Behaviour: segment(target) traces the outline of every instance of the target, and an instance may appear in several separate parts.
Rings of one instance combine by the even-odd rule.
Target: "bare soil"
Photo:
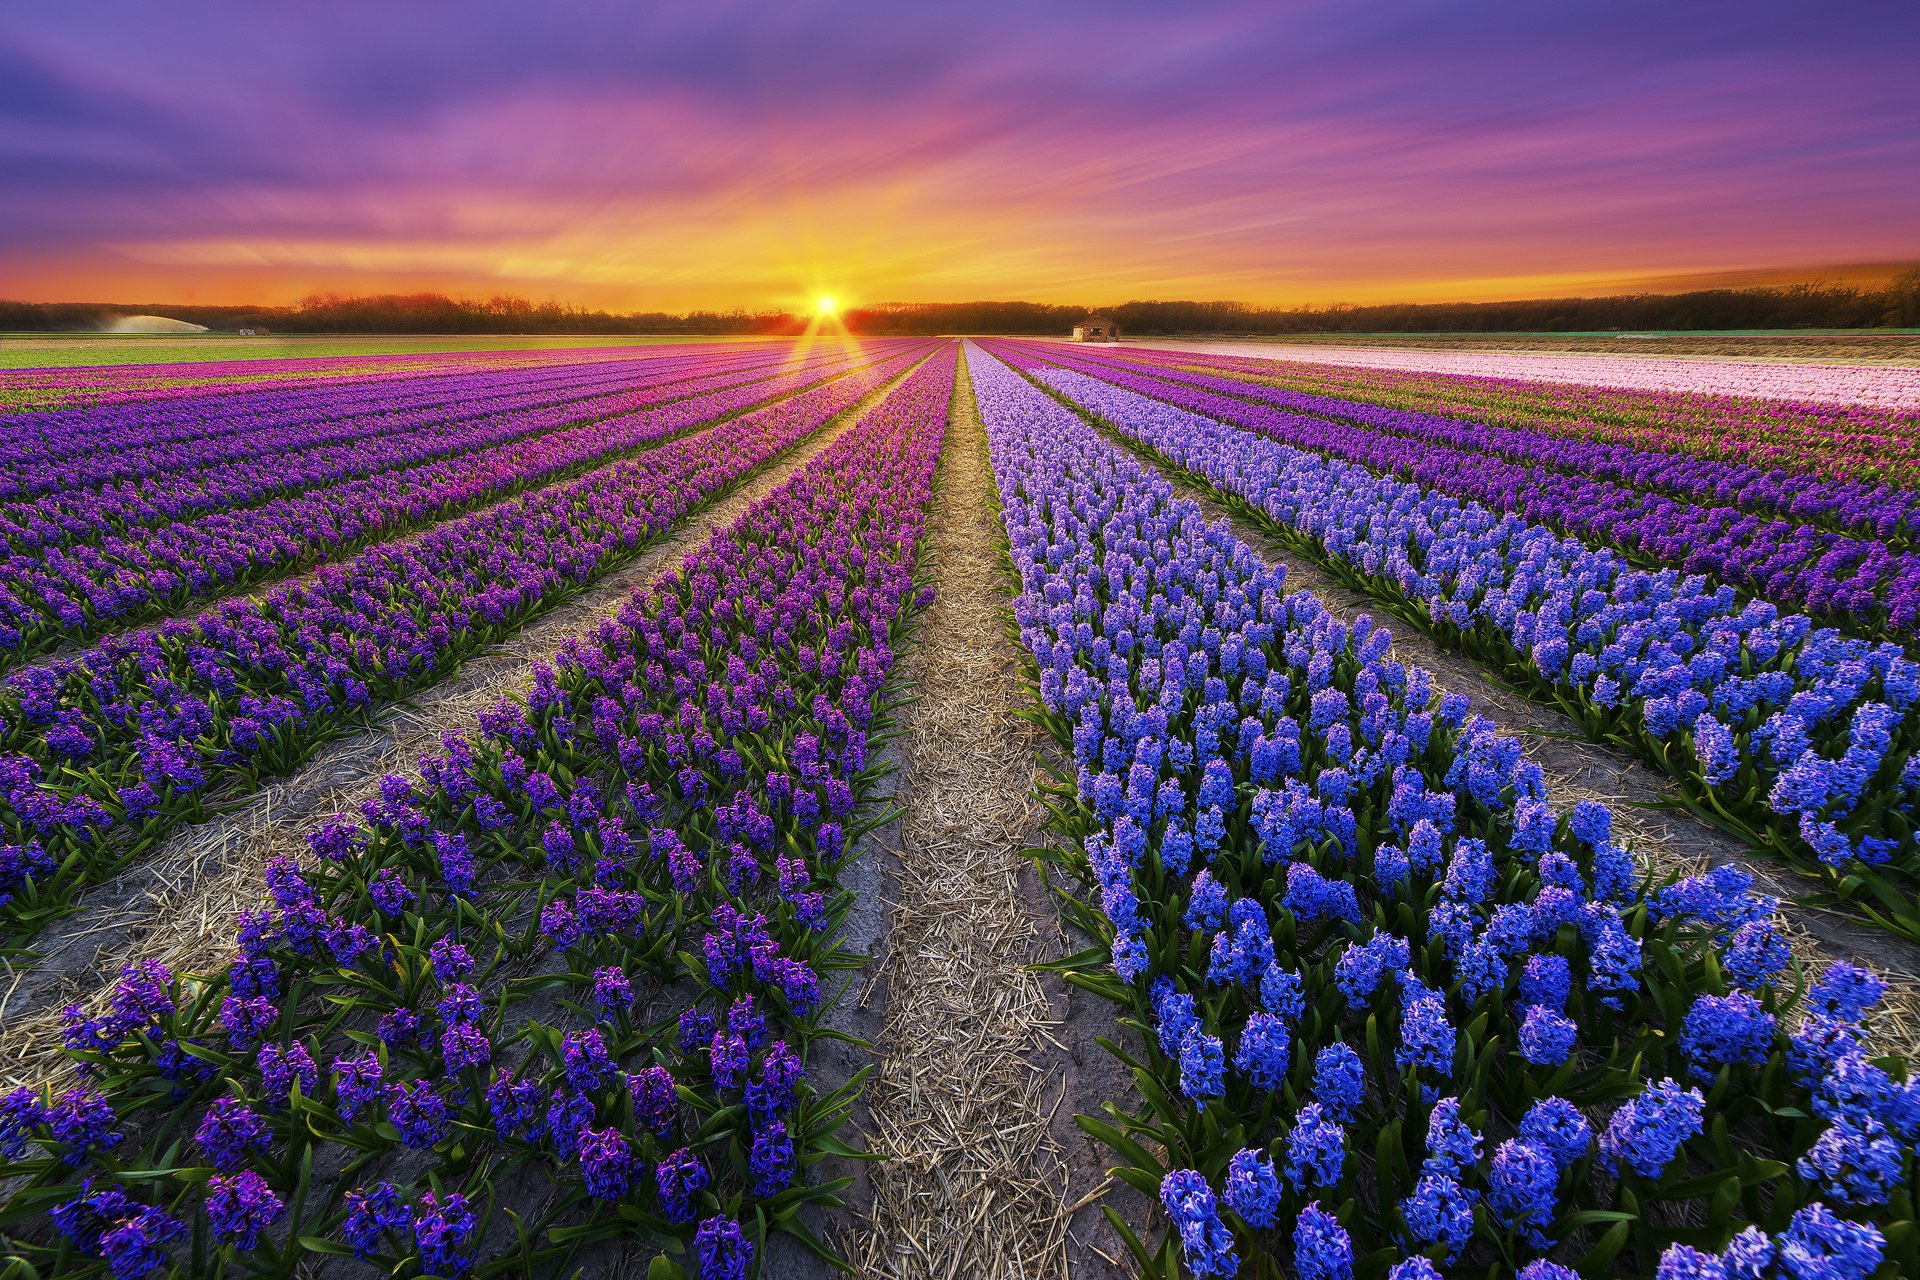
[[[1098,1206],[1115,1196],[1107,1185],[1105,1152],[1074,1125],[1073,1115],[1126,1096],[1128,1082],[1094,1037],[1120,1035],[1111,1006],[1029,966],[1081,949],[1086,943],[1068,939],[1025,851],[1043,838],[1044,814],[1034,799],[1036,752],[1048,746],[1042,734],[1013,713],[1029,701],[1003,618],[1010,599],[998,559],[999,533],[983,436],[963,364],[929,542],[939,593],[923,620],[909,671],[918,700],[906,715],[894,870],[891,932],[868,989],[888,993],[863,1125],[876,1162],[835,1234],[840,1251],[864,1277],[1108,1277],[1132,1272]]]

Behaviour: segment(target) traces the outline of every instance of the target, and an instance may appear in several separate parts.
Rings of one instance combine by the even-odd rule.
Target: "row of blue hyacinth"
[[[1519,518],[1314,453],[1081,373],[1041,371],[1046,386],[1260,514],[1267,526],[1353,576],[1354,584],[1411,612],[1449,641],[1541,688],[1595,738],[1624,737],[1663,766],[1704,810],[1779,850],[1853,899],[1859,918],[1920,938],[1920,666],[1895,645],[1857,640],[1702,578],[1635,570],[1620,556]]]
[[[1739,500],[1661,491],[1684,486],[1688,471],[1728,465],[1664,451],[1643,452],[1622,474],[1604,475],[1614,448],[1570,439],[1551,430],[1516,432],[1477,422],[1302,395],[1237,378],[1190,373],[1142,362],[1092,359],[1054,347],[1046,354],[1062,365],[1334,459],[1415,481],[1429,491],[1484,505],[1617,553],[1632,565],[1701,574],[1791,610],[1806,612],[1850,635],[1912,640],[1920,620],[1920,560],[1905,539],[1861,530],[1833,531],[1797,514],[1766,510],[1770,500],[1790,505],[1818,482],[1803,474],[1722,474],[1718,484],[1736,487]]]
[[[391,775],[357,821],[331,821],[312,832],[312,862],[269,868],[270,905],[246,915],[226,974],[178,978],[154,963],[128,969],[103,1012],[72,1010],[68,1039],[81,1082],[58,1097],[20,1090],[0,1104],[0,1178],[18,1179],[0,1218],[7,1249],[45,1274],[289,1275],[308,1253],[351,1255],[397,1275],[550,1274],[615,1238],[692,1254],[704,1280],[746,1276],[773,1228],[813,1238],[798,1211],[831,1200],[839,1183],[808,1185],[801,1171],[832,1151],[858,1081],[827,1091],[807,1078],[806,1053],[844,957],[832,935],[851,898],[836,881],[856,807],[877,778],[866,744],[886,701],[897,631],[925,597],[915,566],[956,370],[951,349],[931,359],[802,472],[537,675],[525,700],[506,700],[422,763],[418,779]]]
[[[1557,813],[1538,769],[1457,695],[1437,696],[1427,673],[1389,661],[1385,631],[1339,623],[1232,535],[1047,394],[976,348],[969,355],[1022,591],[1015,610],[1047,720],[1074,756],[1076,809],[1063,823],[1085,855],[1072,861],[1096,899],[1081,919],[1110,945],[1111,967],[1078,975],[1125,1005],[1146,1036],[1134,1073],[1143,1104],[1114,1123],[1083,1121],[1128,1162],[1120,1176],[1161,1198],[1175,1230],[1161,1243],[1134,1242],[1147,1272],[1223,1276],[1285,1256],[1302,1280],[1516,1273],[1538,1280],[1614,1271],[1700,1276],[1759,1255],[1782,1274],[1837,1280],[1919,1266],[1911,1197],[1920,1096],[1901,1065],[1868,1060],[1866,1023],[1883,987],[1869,972],[1838,966],[1797,1001],[1800,979],[1769,902],[1730,869],[1658,886],[1613,838],[1608,810],[1591,802]]]

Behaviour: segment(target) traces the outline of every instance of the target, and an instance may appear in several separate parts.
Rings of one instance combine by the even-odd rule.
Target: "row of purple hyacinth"
[[[315,387],[261,387],[242,393],[209,389],[202,398],[181,398],[161,408],[147,406],[69,411],[73,433],[115,441],[115,447],[96,448],[59,460],[37,458],[16,438],[5,471],[8,498],[18,500],[141,486],[158,492],[157,478],[172,475],[179,483],[196,484],[203,475],[239,477],[250,474],[248,466],[276,456],[412,434],[520,405],[529,409],[624,389],[642,364],[626,366],[558,367],[535,371],[526,379],[505,379],[493,374],[465,376],[460,384],[430,390],[400,376],[392,386],[356,384],[328,396]]]
[[[1369,420],[1355,426],[1243,399],[1244,384],[1231,379],[1177,380],[1056,355],[1057,349],[1032,344],[1023,351],[1086,369],[1108,382],[1323,455],[1408,479],[1427,489],[1490,507],[1620,551],[1647,567],[1706,574],[1790,609],[1806,609],[1860,635],[1911,638],[1920,633],[1920,557],[1903,537],[1896,546],[1879,538],[1825,530],[1798,519],[1773,517],[1729,506],[1707,507],[1598,477],[1572,462],[1509,462],[1470,441],[1477,428],[1420,433],[1388,430]],[[1463,448],[1442,441],[1448,433],[1466,438]],[[1355,418],[1393,414],[1385,409],[1368,416],[1356,405]]]
[[[477,425],[458,439],[441,440],[456,455],[415,464],[396,458],[394,467],[355,479],[333,479],[323,464],[315,473],[293,458],[286,467],[289,494],[246,509],[218,511],[159,527],[98,535],[91,543],[12,556],[0,564],[0,655],[24,658],[52,651],[308,565],[472,507],[573,473],[806,388],[887,353],[884,348],[868,354],[806,361],[770,376],[765,368],[729,369],[691,379],[677,371],[669,384],[634,387],[620,393],[618,416],[598,417],[612,402],[590,400],[540,414],[504,414],[496,424],[510,424],[511,441],[488,445],[495,432]]]
[[[1626,736],[1677,777],[1695,801],[1817,873],[1849,877],[1863,899],[1853,908],[1874,922],[1920,936],[1920,916],[1910,878],[1920,865],[1920,667],[1893,644],[1860,641],[1691,577],[1634,570],[1619,557],[1483,506],[1425,492],[1415,484],[1321,457],[1079,374],[1041,374],[1050,386],[1229,496],[1248,503],[1273,529],[1352,574],[1357,585],[1402,604],[1462,646],[1537,683],[1594,736]]]
[[[1047,355],[1082,371],[1121,369],[1234,396],[1320,419],[1332,419],[1424,441],[1492,454],[1518,463],[1541,463],[1555,470],[1620,482],[1630,490],[1660,492],[1687,502],[1730,507],[1767,516],[1782,515],[1836,530],[1880,538],[1908,550],[1920,535],[1920,491],[1883,483],[1824,478],[1806,469],[1761,466],[1668,448],[1642,447],[1572,433],[1568,424],[1544,416],[1524,425],[1506,425],[1487,415],[1412,411],[1234,377],[1213,377],[1181,366],[1191,357],[1181,352],[1138,352],[1120,358],[1083,350],[1062,354],[1050,347]]]
[[[64,435],[62,445],[87,453],[86,443],[41,423],[58,421],[60,414],[82,406],[147,404],[271,386],[308,385],[330,388],[329,396],[358,383],[395,380],[395,375],[440,376],[556,365],[573,365],[660,356],[669,359],[685,353],[681,344],[639,344],[627,341],[604,347],[541,348],[229,359],[79,366],[48,366],[0,371],[0,403],[40,406],[31,412],[5,415],[10,432],[25,440],[41,441]],[[710,353],[768,345],[757,339],[701,342]]]
[[[351,403],[343,405],[261,391],[233,409],[242,419],[249,408],[260,418],[261,430],[212,443],[197,441],[163,450],[130,448],[108,455],[127,475],[104,484],[72,484],[73,464],[45,465],[35,472],[5,472],[23,486],[61,485],[59,492],[33,493],[0,505],[0,528],[13,552],[88,542],[108,533],[160,526],[196,515],[222,512],[315,487],[447,457],[540,433],[568,423],[622,414],[660,401],[672,385],[732,372],[739,379],[772,376],[774,363],[708,355],[666,365],[655,362],[490,375],[457,404],[442,404],[435,395],[399,393],[400,404],[389,404],[371,388],[355,388]],[[187,417],[194,403],[182,400],[171,411]],[[244,457],[202,457],[215,448]]]
[[[1244,1259],[1285,1256],[1301,1280],[1430,1280],[1450,1268],[1547,1280],[1617,1271],[1682,1275],[1709,1251],[1793,1262],[1784,1275],[1846,1280],[1920,1263],[1911,1207],[1920,1086],[1865,1058],[1862,1027],[1883,986],[1867,972],[1838,965],[1796,1007],[1797,977],[1770,902],[1730,869],[1655,887],[1612,835],[1609,811],[1590,802],[1556,813],[1538,767],[1456,695],[1437,696],[1428,673],[1390,661],[1386,631],[1340,624],[1230,533],[1040,390],[976,349],[969,354],[1021,590],[1015,609],[1049,725],[1075,758],[1078,808],[1062,825],[1084,843],[1073,866],[1095,896],[1082,920],[1110,945],[1111,963],[1082,973],[1147,1027],[1141,1112],[1082,1122],[1121,1156],[1126,1180],[1160,1197],[1174,1228],[1163,1243],[1133,1242],[1146,1274],[1235,1275]]]
[[[158,449],[163,461],[169,448],[209,449],[209,458],[257,456],[256,440],[274,447],[328,440],[334,424],[393,416],[392,426],[405,427],[404,415],[439,416],[516,388],[591,386],[610,382],[595,372],[630,378],[643,370],[705,357],[750,354],[735,348],[704,344],[697,348],[629,348],[616,360],[576,359],[568,352],[530,364],[523,361],[489,362],[456,368],[398,368],[390,373],[300,380],[270,377],[241,384],[197,384],[174,387],[160,400],[137,396],[78,407],[0,415],[0,427],[4,427],[6,474],[31,484],[37,471],[133,450]],[[142,370],[116,365],[117,376],[137,381]],[[148,377],[178,370],[179,365],[145,366]],[[55,477],[56,488],[69,481]]]
[[[899,628],[923,598],[915,566],[956,367],[951,347],[925,364],[801,473],[537,676],[525,701],[508,699],[422,764],[419,780],[393,775],[359,822],[316,829],[313,866],[274,865],[269,908],[248,915],[226,976],[183,981],[151,964],[127,970],[104,1015],[74,1018],[68,1035],[83,1082],[58,1098],[22,1091],[0,1103],[0,1176],[17,1180],[9,1246],[47,1273],[293,1275],[304,1251],[356,1256],[385,1272],[558,1274],[601,1242],[625,1238],[693,1256],[701,1280],[742,1280],[774,1228],[818,1242],[797,1215],[845,1184],[806,1185],[804,1170],[830,1151],[858,1082],[831,1092],[810,1080],[805,1059],[841,957],[833,933],[849,899],[836,881],[856,806],[875,778],[865,745],[886,696]]]
[[[210,789],[288,770],[342,724],[440,678],[459,661],[640,550],[680,518],[805,439],[928,353],[924,343],[810,391],[585,475],[451,521],[400,544],[382,545],[258,596],[229,600],[193,619],[110,639],[83,661],[15,671],[0,690],[0,896],[0,919],[13,932],[30,931],[64,908],[74,889],[134,857],[176,822],[201,816]]]

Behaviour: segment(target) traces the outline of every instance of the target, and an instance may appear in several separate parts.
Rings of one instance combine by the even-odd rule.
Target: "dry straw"
[[[839,1233],[842,1252],[862,1275],[881,1277],[1034,1277],[1066,1274],[1068,1166],[1050,1128],[1064,1091],[1035,1066],[1053,1020],[1048,994],[1028,966],[1053,954],[1042,928],[1055,927],[1050,905],[1034,897],[1023,850],[1037,840],[1043,818],[1032,802],[1037,734],[1013,713],[1026,699],[998,610],[1004,602],[983,439],[963,361],[930,543],[939,593],[921,624],[921,643],[912,661],[917,695],[904,741],[898,901],[889,942],[888,1007],[880,1044],[883,1060],[869,1091],[871,1149],[883,1160],[873,1168],[867,1220]]]

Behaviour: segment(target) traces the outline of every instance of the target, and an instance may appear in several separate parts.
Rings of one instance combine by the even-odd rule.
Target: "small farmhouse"
[[[1073,328],[1072,340],[1078,342],[1105,342],[1118,341],[1119,331],[1117,324],[1107,317],[1099,315],[1091,315]]]

